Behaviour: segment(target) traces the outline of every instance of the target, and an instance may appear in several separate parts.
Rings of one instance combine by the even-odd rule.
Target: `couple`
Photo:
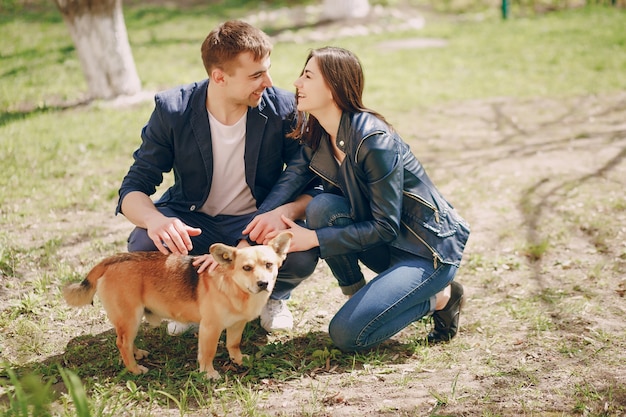
[[[311,51],[299,78],[295,81],[296,95],[274,87],[269,73],[272,44],[266,34],[243,21],[227,21],[210,32],[200,48],[208,79],[156,94],[154,111],[142,131],[142,143],[134,154],[134,161],[121,185],[117,210],[137,226],[129,236],[128,251],[154,250],[169,253],[201,255],[193,263],[201,270],[216,267],[207,250],[215,241],[235,246],[262,244],[286,228],[294,234],[288,257],[280,270],[271,298],[261,315],[261,325],[269,332],[293,327],[293,318],[286,305],[292,290],[314,272],[319,257],[324,258],[348,300],[331,321],[328,332],[336,346],[345,351],[365,350],[393,336],[412,322],[432,313],[435,327],[427,337],[430,343],[447,341],[456,335],[464,288],[454,280],[469,233],[468,225],[439,193],[412,152],[382,116],[362,105],[364,79],[360,62],[354,54],[342,48],[326,47]],[[168,171],[174,170],[174,183],[155,203],[150,199]],[[366,284],[358,262],[379,274]],[[170,322],[167,330],[174,335],[186,329],[181,323]]]

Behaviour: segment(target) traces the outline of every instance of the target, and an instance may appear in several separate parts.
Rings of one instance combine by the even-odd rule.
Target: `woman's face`
[[[297,110],[307,112],[315,116],[326,109],[334,103],[331,91],[323,77],[315,57],[313,57],[307,62],[303,74],[293,83],[297,90]]]

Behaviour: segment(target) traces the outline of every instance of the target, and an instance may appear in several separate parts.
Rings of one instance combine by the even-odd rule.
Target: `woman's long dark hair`
[[[365,107],[362,102],[362,98],[364,87],[364,75],[360,61],[356,55],[348,50],[337,47],[326,46],[318,49],[311,50],[305,62],[305,67],[311,58],[315,57],[322,76],[329,88],[334,100],[342,111],[350,113],[365,112],[371,113],[386,122],[385,118],[376,112]],[[287,136],[298,140],[316,150],[324,132],[319,122],[314,116],[299,111],[296,128]],[[303,68],[301,75],[305,72]]]

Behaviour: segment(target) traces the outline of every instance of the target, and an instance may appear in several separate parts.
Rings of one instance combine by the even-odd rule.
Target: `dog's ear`
[[[293,235],[291,232],[282,232],[274,238],[268,242],[268,246],[272,247],[272,248],[283,260],[286,258],[287,254]]]
[[[229,265],[234,261],[235,257],[236,248],[220,243],[216,243],[210,246],[209,251],[215,261],[222,265]]]

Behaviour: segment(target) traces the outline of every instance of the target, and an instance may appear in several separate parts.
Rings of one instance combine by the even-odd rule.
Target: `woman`
[[[334,343],[342,350],[351,351],[367,349],[389,338],[413,322],[432,313],[434,320],[434,329],[426,338],[431,343],[448,341],[457,334],[460,311],[463,299],[463,287],[454,280],[469,233],[469,227],[437,190],[408,146],[379,114],[366,108],[362,103],[364,80],[361,64],[354,54],[342,48],[326,47],[311,51],[300,77],[293,83],[297,89],[298,126],[290,135],[306,145],[302,169],[292,169],[281,182],[281,189],[290,188],[293,197],[317,174],[324,182],[324,193],[313,198],[306,210],[307,229],[286,218],[284,222],[294,235],[290,251],[299,251],[319,247],[321,257],[326,261],[344,293],[350,297],[329,324],[329,333]],[[359,265],[359,261],[379,275],[366,284]]]

